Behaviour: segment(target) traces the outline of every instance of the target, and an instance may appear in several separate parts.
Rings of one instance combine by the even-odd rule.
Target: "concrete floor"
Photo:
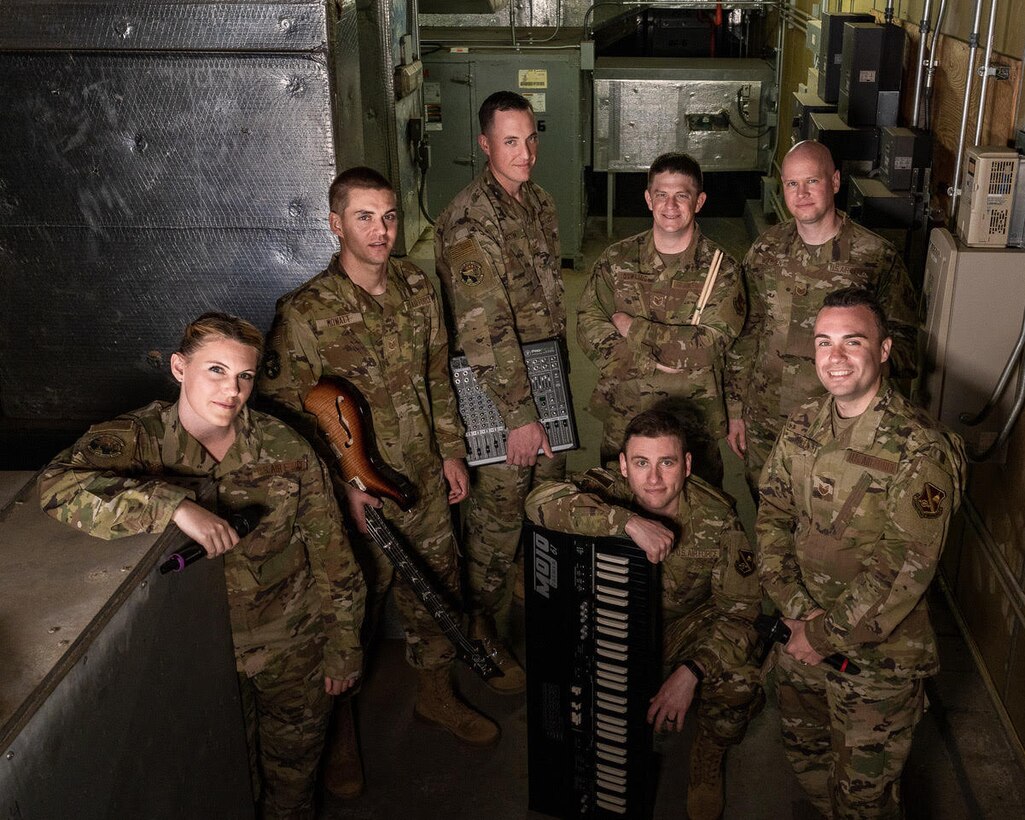
[[[344,802],[324,793],[320,818],[336,820],[459,820],[541,818],[527,809],[526,710],[524,696],[496,696],[465,667],[458,670],[459,685],[468,700],[501,724],[503,736],[496,748],[481,751],[461,746],[446,732],[414,722],[415,674],[404,662],[402,642],[387,638],[378,641],[357,707],[367,784],[365,796]],[[943,671],[928,684],[929,710],[918,728],[904,779],[906,815],[911,819],[964,820],[1019,818],[1025,813],[1025,769],[1016,746],[1009,739],[942,593],[936,588],[932,593],[933,619],[939,638]],[[817,816],[803,797],[783,754],[770,674],[768,706],[753,720],[743,743],[729,752],[726,772],[726,820],[803,820]],[[573,392],[582,449],[569,455],[571,471],[596,464],[600,427],[585,409],[597,373],[575,345],[575,307],[592,263],[607,243],[602,220],[592,220],[585,235],[584,265],[579,271],[565,271]],[[657,740],[659,779],[655,818],[684,818],[690,730],[682,734]],[[702,219],[702,229],[739,258],[749,245],[742,219]],[[726,489],[736,497],[745,528],[752,529],[754,507],[741,476],[740,462],[726,451]],[[434,270],[429,240],[415,247],[410,257],[428,271]],[[647,228],[646,220],[618,219],[616,239]],[[523,617],[519,607],[513,607],[514,624]]]

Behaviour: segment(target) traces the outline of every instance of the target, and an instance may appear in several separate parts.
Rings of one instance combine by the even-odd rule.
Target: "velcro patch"
[[[467,261],[476,258],[479,252],[477,243],[472,239],[467,238],[456,243],[449,248],[446,254],[453,268],[457,268]]]
[[[891,475],[896,474],[898,467],[898,462],[851,450],[848,450],[845,457],[846,462]]]
[[[615,482],[615,477],[609,472],[601,468],[591,468],[584,474],[582,482],[583,489],[587,489],[587,485],[593,486],[599,489],[609,489]]]
[[[467,260],[459,267],[459,275],[465,285],[472,286],[479,285],[483,278],[483,268],[480,262],[476,260]]]
[[[101,459],[115,459],[123,453],[126,445],[125,439],[113,432],[103,432],[92,436],[86,444],[86,448],[93,457]]]
[[[280,375],[281,367],[280,355],[276,349],[268,348],[264,354],[262,364],[262,369],[267,378],[271,379],[275,379]]]
[[[935,518],[941,515],[943,511],[943,502],[947,493],[927,481],[923,486],[922,491],[913,495],[913,505],[918,515],[923,518]]]
[[[738,573],[743,577],[748,577],[756,571],[756,564],[754,552],[750,550],[743,549],[738,551],[738,557],[734,565]]]
[[[308,465],[307,457],[301,459],[277,462],[252,464],[249,468],[250,475],[257,477],[288,474],[305,471]]]
[[[356,311],[352,313],[335,316],[317,320],[315,326],[318,331],[328,327],[341,326],[347,326],[362,321],[362,315]]]

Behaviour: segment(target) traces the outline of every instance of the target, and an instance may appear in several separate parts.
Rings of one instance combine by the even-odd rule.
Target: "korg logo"
[[[541,535],[535,534],[534,568],[534,590],[546,599],[550,598],[550,589],[558,587],[558,574],[556,560],[549,541]]]

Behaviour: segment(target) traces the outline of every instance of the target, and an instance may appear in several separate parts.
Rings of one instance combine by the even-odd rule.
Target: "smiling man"
[[[423,272],[412,263],[389,258],[397,233],[396,197],[387,180],[371,168],[357,167],[338,175],[330,189],[330,229],[339,241],[339,250],[325,271],[280,300],[257,389],[313,439],[316,435],[316,419],[301,408],[304,397],[322,376],[342,376],[356,386],[370,406],[377,447],[385,463],[413,481],[419,501],[406,513],[355,488],[332,471],[339,499],[359,533],[366,533],[364,505],[378,506],[407,549],[419,557],[450,599],[458,599],[459,581],[456,546],[448,506],[464,499],[469,486],[463,433],[449,376],[447,336],[435,290]],[[419,672],[415,717],[444,728],[469,745],[485,746],[498,742],[498,726],[463,703],[453,692],[451,677],[454,649],[414,592],[399,576],[376,543],[357,534],[355,545],[375,570],[367,575],[372,594],[372,615],[379,614],[384,595],[394,579],[394,596],[406,636],[407,661]],[[339,796],[352,796],[362,789],[362,778],[348,700],[335,711],[339,720],[325,777],[328,787]]]
[[[539,421],[521,345],[550,338],[565,341],[565,313],[557,214],[552,197],[530,179],[540,142],[532,108],[524,96],[501,90],[487,97],[479,109],[479,144],[488,161],[485,170],[453,199],[435,225],[435,254],[437,271],[446,295],[456,345],[465,355],[478,383],[496,405],[508,430],[506,463],[475,467],[464,536],[467,557],[472,637],[489,640],[505,675],[487,681],[491,688],[503,694],[518,694],[526,689],[524,670],[497,636],[506,632],[506,624],[496,622],[511,594],[525,495],[536,482],[565,476],[565,455],[553,455],[544,427]]]
[[[741,331],[745,315],[745,300],[737,264],[699,230],[695,217],[706,201],[700,166],[687,154],[671,153],[658,157],[649,169],[645,199],[654,221],[651,229],[610,246],[597,260],[579,303],[577,333],[581,348],[601,371],[589,407],[603,422],[602,463],[613,464],[628,419],[658,402],[673,399],[676,411],[687,419],[696,472],[717,486],[722,480],[722,464],[717,441],[728,433],[723,384],[727,351]],[[696,309],[716,255],[722,254],[706,306],[695,322]]]
[[[924,679],[938,672],[937,648],[924,596],[936,570],[951,519],[961,499],[965,480],[963,443],[898,394],[882,373],[893,347],[883,311],[870,290],[849,287],[826,296],[813,328],[816,373],[827,394],[802,404],[787,420],[763,473],[757,527],[760,578],[767,595],[779,609],[793,636],[778,654],[778,695],[785,749],[798,778],[816,806],[827,818],[900,818],[900,777],[924,703]],[[837,652],[861,667],[858,676],[831,671],[821,660]]]
[[[675,415],[654,408],[638,415],[627,424],[617,474],[603,468],[594,468],[568,482],[549,482],[538,487],[527,497],[526,512],[531,521],[549,529],[592,536],[626,535],[654,562],[662,562],[662,594],[664,683],[652,699],[647,718],[658,731],[682,731],[687,715],[695,713],[698,730],[691,753],[687,813],[692,820],[719,818],[724,806],[722,768],[726,748],[741,741],[751,714],[760,706],[759,670],[752,658],[755,636],[752,624],[759,610],[760,593],[755,573],[755,559],[734,511],[732,499],[692,474],[684,426]]]
[[[857,224],[835,207],[834,198],[840,186],[840,175],[826,146],[807,140],[793,147],[783,160],[781,175],[783,195],[793,219],[767,229],[752,245],[743,263],[749,313],[742,332],[729,354],[728,402],[729,422],[728,444],[746,462],[748,481],[757,501],[757,485],[763,464],[787,416],[807,398],[821,394],[811,354],[812,323],[826,293],[838,288],[858,286],[871,288],[890,318],[894,340],[889,369],[895,379],[912,379],[917,369],[918,301],[901,256],[889,242]]]

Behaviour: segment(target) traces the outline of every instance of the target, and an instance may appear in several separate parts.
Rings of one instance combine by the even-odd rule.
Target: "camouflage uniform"
[[[465,446],[448,373],[448,345],[435,290],[421,270],[411,263],[389,259],[385,294],[373,297],[349,279],[335,256],[326,270],[278,302],[276,319],[258,386],[260,393],[287,411],[313,436],[316,422],[311,414],[300,414],[303,398],[322,376],[342,376],[354,384],[372,409],[375,440],[385,463],[410,479],[417,491],[418,503],[404,514],[392,501],[386,499],[383,514],[408,547],[421,558],[444,594],[455,598],[458,588],[457,556],[441,459],[465,457]],[[405,628],[408,662],[418,669],[437,669],[452,662],[455,650],[408,584],[394,575],[394,568],[382,551],[362,536],[358,541],[375,567],[371,583],[375,614],[394,578],[394,597]],[[341,478],[333,471],[342,499]]]
[[[807,399],[825,392],[815,373],[813,353],[813,325],[826,293],[856,284],[875,291],[888,318],[894,342],[890,360],[891,376],[900,379],[913,379],[917,369],[917,299],[901,257],[890,243],[838,212],[842,227],[833,239],[821,246],[808,246],[800,238],[794,220],[771,227],[751,247],[742,265],[748,300],[748,314],[743,331],[729,354],[728,407],[730,419],[742,419],[746,422],[748,482],[756,496],[760,472],[788,415]]]
[[[509,430],[539,420],[520,344],[553,338],[564,341],[566,321],[556,209],[552,197],[531,181],[522,185],[522,205],[506,193],[488,169],[456,196],[435,223],[435,254],[438,274],[444,289],[459,348],[464,352],[479,384],[495,403]],[[550,460],[542,456],[534,468],[520,468],[504,464],[488,465],[474,469],[465,536],[472,610],[494,617],[505,601],[511,565],[518,547],[524,499],[531,486],[545,479],[561,479],[565,472],[565,457],[561,454]]]
[[[697,712],[697,723],[726,744],[740,742],[759,691],[759,667],[753,662],[752,652],[756,638],[752,624],[759,611],[760,593],[755,570],[755,560],[729,497],[693,475],[686,481],[675,522],[680,531],[673,548],[662,564],[663,658],[667,677],[687,658],[696,661],[705,672]],[[625,535],[625,524],[635,513],[632,493],[624,477],[602,468],[593,468],[567,482],[547,482],[530,493],[525,504],[529,520],[552,530],[595,536]]]
[[[695,227],[692,242],[676,262],[667,266],[656,251],[651,230],[611,245],[597,261],[579,302],[577,336],[581,348],[601,371],[589,408],[604,424],[601,457],[604,464],[616,459],[628,421],[640,412],[669,400],[683,410],[688,422],[689,449],[695,454],[695,471],[712,483],[721,484],[722,464],[717,441],[727,434],[724,392],[725,356],[743,326],[746,307],[738,266],[728,254],[723,257],[712,294],[697,326],[690,325],[716,246]],[[617,311],[634,317],[628,337],[621,337],[610,318]],[[677,374],[656,370],[656,363],[684,371]]]
[[[41,505],[54,518],[104,539],[165,530],[180,503],[195,493],[173,484],[175,477],[207,476],[218,484],[217,512],[223,516],[255,504],[267,511],[255,529],[223,557],[237,667],[247,712],[250,741],[260,731],[259,751],[264,778],[264,813],[276,817],[312,816],[314,781],[331,704],[324,690],[324,675],[342,680],[360,672],[363,660],[359,640],[365,592],[361,574],[343,536],[338,511],[329,494],[327,472],[307,443],[277,419],[244,407],[237,421],[237,438],[219,463],[179,424],[178,405],[158,402],[92,428],[74,446],[57,456],[39,477]],[[255,761],[256,745],[250,744],[251,759]]]
[[[784,745],[801,782],[820,810],[837,818],[899,817],[899,779],[922,708],[923,679],[938,671],[937,650],[924,595],[936,569],[951,518],[961,499],[965,477],[963,445],[957,436],[945,432],[885,381],[868,409],[853,420],[834,419],[834,403],[828,395],[805,403],[790,416],[764,470],[757,526],[760,576],[764,589],[786,618],[801,619],[819,607],[826,612],[808,623],[806,636],[819,655],[843,654],[862,667],[859,676],[836,673],[824,665],[806,666],[781,653],[779,697]]]

